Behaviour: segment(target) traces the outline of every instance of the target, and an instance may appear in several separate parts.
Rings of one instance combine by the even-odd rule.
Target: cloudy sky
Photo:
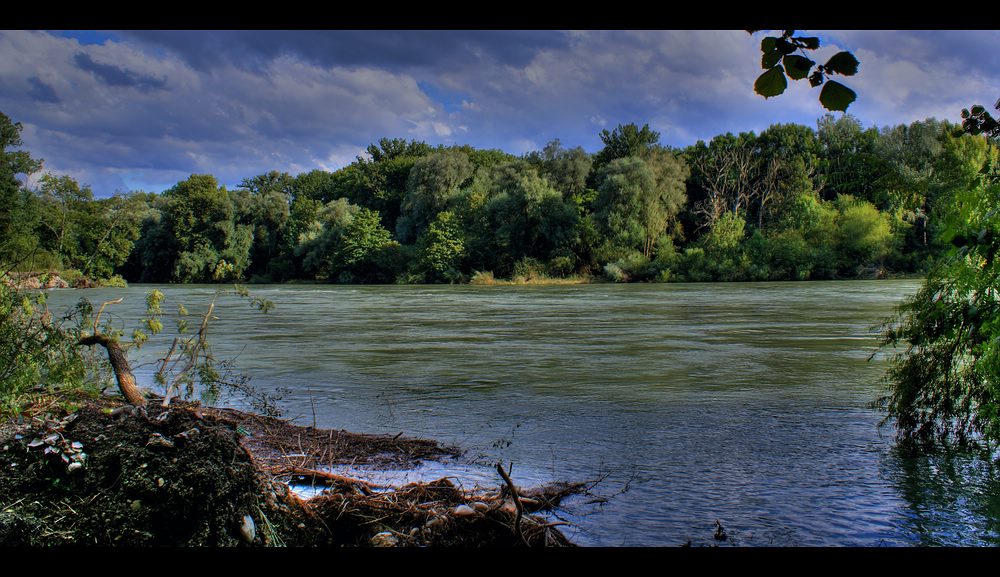
[[[753,83],[759,72],[761,32],[752,37],[744,31],[303,31],[281,32],[239,31],[0,31],[0,110],[23,125],[25,148],[45,161],[45,171],[73,176],[100,196],[128,190],[162,191],[193,173],[210,173],[229,186],[272,169],[296,174],[314,169],[334,170],[354,160],[368,144],[386,136],[422,140],[434,144],[468,144],[520,154],[539,149],[553,139],[594,152],[601,147],[599,132],[626,123],[649,124],[667,145],[683,146],[727,132],[760,131],[775,122],[813,125],[824,112],[806,81],[793,83],[784,95],[767,101],[753,93]],[[958,121],[960,110],[978,102],[990,106],[1000,97],[1000,31],[866,31],[808,31],[824,41],[814,60],[821,62],[841,49],[851,50],[861,62],[859,75],[844,81],[860,95],[849,111],[866,126],[893,125],[933,117]]]

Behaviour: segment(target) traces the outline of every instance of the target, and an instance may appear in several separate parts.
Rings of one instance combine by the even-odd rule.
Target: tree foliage
[[[41,170],[42,161],[32,158],[28,152],[18,149],[23,143],[21,137],[22,125],[0,112],[0,262],[12,264],[18,259],[24,259],[37,247],[33,234],[33,224],[37,217],[31,207],[32,196],[22,189],[18,174],[29,175]]]
[[[135,282],[195,282],[319,280],[327,282],[452,282],[471,277],[475,271],[492,272],[496,277],[554,275],[604,276],[622,281],[709,280],[760,280],[846,278],[926,271],[947,245],[940,239],[952,194],[973,182],[987,154],[983,138],[955,138],[952,124],[932,120],[882,128],[867,128],[850,115],[826,115],[813,126],[776,124],[759,133],[727,133],[678,151],[659,145],[659,134],[648,125],[621,124],[600,134],[604,147],[594,155],[555,140],[519,159],[501,151],[382,138],[352,163],[336,171],[313,170],[295,176],[275,170],[245,179],[229,191],[211,175],[193,175],[160,194],[139,192],[107,198],[66,176],[46,175],[30,190],[15,180],[19,253],[32,255],[32,268],[74,269],[92,277],[119,274]],[[968,115],[983,121],[988,117],[976,109]]]
[[[888,392],[877,403],[895,423],[900,438],[907,441],[982,442],[995,447],[1000,441],[1000,271],[996,256],[1000,248],[1000,181],[996,169],[996,150],[991,150],[979,173],[977,181],[970,189],[956,191],[948,198],[949,216],[941,237],[953,246],[948,256],[932,269],[918,293],[904,303],[885,328],[882,345],[895,350],[887,377]],[[966,125],[965,130],[974,134],[986,132]]]

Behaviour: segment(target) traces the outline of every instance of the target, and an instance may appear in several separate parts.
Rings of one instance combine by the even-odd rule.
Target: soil
[[[585,490],[584,484],[563,484],[526,491],[509,485],[491,493],[470,494],[457,488],[447,479],[397,488],[375,487],[363,481],[331,474],[323,468],[333,464],[350,463],[404,468],[422,460],[458,454],[457,449],[426,440],[366,435],[296,426],[275,418],[189,404],[174,405],[166,409],[152,403],[141,409],[106,400],[86,404],[73,413],[40,416],[0,433],[0,545],[31,546],[65,545],[182,546],[509,546],[570,544],[556,525],[530,513],[557,506],[562,497]],[[312,477],[330,488],[312,499],[302,500],[281,480],[293,477]]]

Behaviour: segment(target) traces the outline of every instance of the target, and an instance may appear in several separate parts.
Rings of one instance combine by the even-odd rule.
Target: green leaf
[[[794,80],[799,80],[806,77],[815,62],[802,56],[796,55],[788,55],[783,58],[783,63],[788,77]]]
[[[810,84],[812,87],[816,87],[820,85],[824,82],[824,75],[818,70],[812,73],[809,77]]]
[[[778,65],[759,76],[754,85],[754,89],[756,93],[766,98],[780,95],[787,87],[787,81],[784,74],[784,70],[781,65]]]
[[[779,38],[769,36],[762,39],[761,44],[761,52],[768,52],[776,50],[776,42]]]
[[[820,102],[827,110],[836,111],[846,111],[849,105],[856,100],[857,95],[854,91],[844,85],[831,80],[825,83],[819,97]]]
[[[799,37],[793,39],[797,41],[806,49],[813,50],[819,49],[820,43],[819,38],[815,37]]]
[[[771,68],[775,66],[781,60],[782,56],[780,52],[776,50],[772,50],[762,54],[761,67],[766,70]]]
[[[825,66],[828,72],[834,72],[846,76],[852,76],[858,72],[859,61],[849,52],[843,51],[836,54],[828,60]]]
[[[796,46],[784,38],[778,38],[774,46],[784,55],[791,54],[796,50]]]

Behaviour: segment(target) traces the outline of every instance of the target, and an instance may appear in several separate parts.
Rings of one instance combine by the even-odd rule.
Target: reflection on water
[[[901,449],[894,449],[884,462],[884,473],[891,478],[907,506],[901,524],[901,529],[911,532],[915,542],[921,545],[988,545],[995,546],[1000,544],[1000,478],[997,464],[989,452],[974,450],[940,450],[930,454],[921,454]]]
[[[240,300],[220,301],[210,332],[216,357],[235,356],[260,389],[292,388],[284,403],[288,415],[324,427],[434,438],[469,450],[454,471],[467,486],[490,480],[494,462],[514,463],[513,480],[524,487],[559,480],[600,480],[591,495],[570,499],[563,515],[572,522],[571,537],[584,545],[677,545],[687,541],[711,543],[717,518],[739,545],[836,545],[997,544],[997,472],[983,460],[960,456],[907,458],[894,449],[891,431],[878,431],[881,416],[867,406],[879,393],[885,359],[868,360],[877,341],[872,329],[903,297],[916,291],[919,281],[848,282],[558,286],[554,287],[397,286],[261,286],[253,290],[278,304],[273,312],[262,316]],[[52,302],[70,304],[83,294],[95,301],[126,295],[114,312],[125,324],[141,316],[145,286],[53,294]],[[194,313],[211,299],[212,287],[162,287],[170,303],[182,302]],[[154,361],[169,345],[169,335],[161,335],[141,350],[139,360]],[[153,364],[136,372],[149,383]]]

